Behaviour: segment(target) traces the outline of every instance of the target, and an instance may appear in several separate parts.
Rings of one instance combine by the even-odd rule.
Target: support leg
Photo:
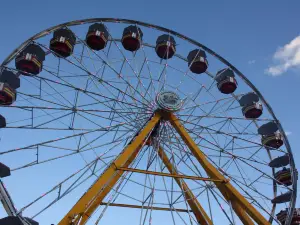
[[[246,212],[242,208],[236,201],[233,201],[231,202],[233,209],[240,219],[244,225],[254,225],[254,223],[249,217]]]
[[[264,225],[271,225],[240,193],[232,186],[230,182],[224,184],[215,182],[215,184],[227,201],[231,201],[236,206],[232,208],[234,208],[237,215],[240,217],[241,221],[249,221],[245,224],[252,224],[249,215],[257,224]],[[206,157],[193,140],[175,115],[171,113],[164,113],[165,120],[167,118],[179,134],[185,143],[202,166],[210,178],[216,179],[225,180],[225,178],[206,158]],[[243,213],[244,210],[247,213]]]
[[[185,196],[185,199],[187,199],[187,202],[195,215],[196,218],[199,224],[204,225],[211,225],[213,224],[209,217],[196,198],[183,179],[177,177],[173,177],[179,186],[182,190]],[[166,166],[170,173],[171,174],[178,175],[176,169],[172,164],[169,159],[167,155],[164,151],[160,145],[158,149],[158,154]]]
[[[144,142],[147,136],[152,130],[159,121],[161,117],[160,113],[156,113],[147,124],[135,138],[124,150],[118,157],[104,172],[98,179],[90,188],[79,200],[67,214],[59,223],[58,225],[66,225],[75,224],[79,223],[81,225],[85,224],[88,219],[96,209],[102,202],[103,200],[120,178],[125,171],[118,171],[117,168],[120,167],[128,167],[136,157]]]

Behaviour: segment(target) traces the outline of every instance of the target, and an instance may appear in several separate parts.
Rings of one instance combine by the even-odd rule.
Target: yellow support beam
[[[208,161],[203,153],[194,142],[176,116],[172,113],[157,111],[154,115],[136,137],[132,140],[118,157],[105,171],[83,196],[79,200],[57,225],[82,225],[86,223],[89,218],[99,205],[106,205],[103,201],[106,196],[118,181],[125,171],[140,172],[146,173],[145,171],[128,168],[138,154],[143,145],[147,137],[162,117],[168,120],[180,135],[193,154],[202,166],[210,178],[197,178],[201,180],[214,182],[226,200],[232,204],[232,207],[244,225],[255,225],[251,218],[258,224],[263,225],[269,225],[271,224],[245,199],[212,164]],[[154,175],[172,176],[181,188],[190,207],[195,215],[198,222],[202,225],[212,225],[212,222],[204,210],[183,179],[196,179],[196,177],[191,176],[179,175],[163,149],[159,146],[158,154],[171,174],[151,172],[153,171],[147,171]],[[113,204],[115,206],[135,208],[141,207],[139,206],[120,204]],[[154,207],[158,210],[168,210],[160,207]]]
[[[105,205],[118,207],[133,208],[142,209],[146,209],[162,211],[171,211],[182,212],[189,213],[187,212],[192,212],[192,210],[181,209],[171,208],[160,207],[148,206],[143,206],[127,204],[113,203],[102,202],[101,205]]]
[[[231,201],[231,204],[233,209],[240,219],[244,225],[254,225],[254,223],[249,217],[244,209],[235,201]]]
[[[232,186],[230,182],[222,184],[218,182],[214,182],[217,187],[225,198],[233,204],[233,208],[241,220],[242,221],[247,223],[244,224],[253,224],[249,217],[250,216],[257,224],[262,225],[271,225],[240,193]],[[206,158],[206,157],[193,140],[175,115],[171,113],[164,112],[163,117],[168,120],[179,134],[185,143],[202,166],[204,170],[205,170],[209,177],[220,180],[224,180],[225,178]]]
[[[220,182],[224,183],[229,181],[227,180],[220,180],[208,178],[201,177],[195,176],[182,175],[175,173],[171,173],[173,174],[159,172],[144,170],[129,168],[119,167],[121,168],[116,168],[119,170],[133,172],[147,174],[159,176],[162,176],[176,178],[187,179],[196,180],[207,181]]]
[[[118,171],[117,168],[120,167],[128,167],[136,157],[139,151],[142,147],[145,140],[149,134],[161,118],[161,114],[157,112],[146,125],[125,149],[120,154],[116,160],[112,163],[98,179],[90,188],[79,200],[65,216],[57,225],[63,225],[78,224],[82,225],[86,223],[86,222],[95,210],[102,202],[105,197],[111,190],[120,178],[125,171]]]
[[[183,180],[177,177],[173,177],[183,192],[186,200],[193,212],[199,224],[204,225],[211,225],[213,224],[209,217],[206,213],[197,199],[187,185]],[[161,146],[159,146],[158,150],[158,154],[161,159],[171,174],[178,174],[176,169],[170,161],[167,155]]]

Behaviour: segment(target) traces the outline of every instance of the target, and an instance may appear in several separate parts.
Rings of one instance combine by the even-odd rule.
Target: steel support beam
[[[209,178],[198,178],[198,180],[209,181],[213,181],[226,200],[231,203],[233,209],[243,223],[247,225],[254,225],[253,219],[257,224],[264,225],[271,225],[228,181],[207,159],[204,153],[197,146],[178,119],[174,114],[166,112],[157,111],[145,126],[127,146],[118,157],[106,170],[90,188],[79,200],[68,213],[57,225],[84,225],[89,218],[99,205],[106,205],[103,201],[106,196],[118,181],[125,171],[148,173],[154,175],[168,176],[174,178],[177,183],[182,190],[185,198],[200,225],[212,225],[212,222],[196,198],[183,179],[192,179],[197,177],[189,176],[179,175],[176,169],[170,161],[167,155],[159,145],[158,150],[158,154],[171,174],[140,170],[128,168],[138,154],[150,133],[161,118],[169,121],[179,134],[206,172]],[[146,209],[146,206],[138,206],[112,203],[111,206],[137,208],[141,207]],[[153,207],[159,210],[167,210],[167,208]]]
[[[242,221],[246,224],[252,225],[254,224],[249,217],[250,216],[257,224],[264,225],[270,225],[270,224],[240,193],[232,186],[230,182],[226,183],[214,182],[216,186],[220,191],[227,201],[231,202],[236,213]],[[163,116],[169,121],[181,137],[185,143],[189,148],[195,157],[199,162],[210,178],[221,180],[225,180],[225,178],[207,159],[205,155],[199,148],[188,133],[184,127],[180,122],[180,121],[174,114],[165,112]]]
[[[82,225],[86,223],[86,222],[95,210],[103,201],[106,196],[111,190],[120,178],[123,175],[124,171],[118,171],[117,168],[120,167],[128,167],[133,161],[142,147],[145,140],[149,134],[161,118],[161,114],[157,112],[148,122],[145,126],[120,154],[116,160],[112,163],[110,165],[98,179],[90,188],[79,200],[65,216],[57,225],[63,225],[78,224]]]
[[[222,182],[224,183],[229,181],[227,180],[220,180],[208,178],[201,177],[195,176],[182,175],[172,172],[174,173],[165,173],[152,171],[144,170],[129,168],[119,167],[121,168],[116,168],[119,170],[133,172],[147,174],[159,176],[162,176],[176,178],[187,179],[196,180],[207,181],[218,182]]]
[[[187,185],[183,179],[177,177],[173,177],[181,189],[187,202],[192,210],[199,224],[204,225],[211,225],[213,224],[209,217],[206,213],[197,199]],[[161,159],[171,174],[178,174],[178,173],[176,169],[171,162],[161,146],[159,146],[158,150],[158,154]]]
[[[231,201],[231,204],[233,209],[240,219],[244,225],[254,225],[254,223],[247,214],[245,210],[235,201]]]
[[[103,202],[99,205],[105,205],[119,207],[131,208],[146,209],[162,211],[172,211],[188,213],[188,212],[192,212],[192,210],[181,209],[171,208],[159,207],[147,206],[143,206],[127,204],[111,203]]]

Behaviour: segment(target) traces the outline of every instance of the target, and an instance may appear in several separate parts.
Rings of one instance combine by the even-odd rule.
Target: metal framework
[[[120,154],[104,157],[108,162],[106,169],[97,180],[59,223],[61,225],[81,225],[86,223],[98,206],[103,205],[107,207],[112,206],[167,211],[194,213],[196,219],[199,224],[212,225],[212,214],[208,216],[193,190],[189,188],[185,180],[202,181],[207,185],[213,183],[221,194],[221,199],[225,199],[232,211],[234,211],[243,224],[271,224],[274,217],[276,203],[267,213],[271,217],[268,221],[252,206],[244,196],[237,191],[233,185],[239,186],[234,179],[225,178],[222,174],[226,174],[217,164],[211,164],[211,158],[204,154],[205,148],[195,138],[193,131],[184,126],[187,121],[190,126],[207,131],[209,135],[223,134],[235,141],[235,134],[226,134],[216,130],[200,125],[197,117],[192,118],[192,112],[186,117],[191,119],[182,120],[182,116],[158,110],[144,126],[139,125],[139,120],[143,121],[147,119],[151,113],[145,111],[141,113],[140,117],[129,115],[133,111],[130,106],[139,111],[143,107],[147,108],[148,100],[137,91],[140,96],[134,96],[127,103],[125,96],[131,98],[126,90],[116,89],[114,85],[100,79],[99,82],[111,87],[114,91],[118,91],[118,96],[108,97],[86,89],[79,89],[74,85],[64,82],[64,77],[59,77],[59,66],[56,74],[50,68],[44,68],[50,75],[56,75],[54,80],[39,76],[34,78],[38,83],[40,94],[19,93],[26,100],[31,98],[43,101],[52,107],[30,105],[26,106],[22,105],[9,106],[10,109],[23,110],[31,114],[31,125],[21,126],[8,125],[7,129],[28,129],[49,130],[72,131],[73,135],[54,139],[41,143],[20,148],[17,150],[36,149],[36,161],[13,169],[17,170],[88,151],[94,150],[94,147],[89,146],[93,141],[87,142],[84,146],[79,146],[86,135],[93,133],[109,132],[113,133],[133,131],[137,127],[142,127],[139,132],[131,141]],[[183,209],[173,208],[173,202],[169,203],[169,208],[142,205],[122,204],[105,201],[105,197],[113,190],[117,192],[115,188],[128,172],[162,177],[173,178],[180,189],[189,209]],[[29,44],[37,41],[58,29],[98,22],[131,24],[146,27],[170,34],[204,50],[233,70],[259,97],[272,118],[277,124],[284,140],[286,149],[290,157],[290,162],[293,185],[293,194],[289,204],[290,209],[286,224],[290,222],[297,194],[296,183],[296,175],[294,161],[290,146],[284,131],[268,103],[252,83],[242,73],[226,60],[210,49],[196,41],[186,36],[169,29],[151,24],[132,20],[108,18],[95,18],[91,19],[74,21],[58,25],[45,30],[35,35],[26,41],[7,57],[2,64],[0,68],[8,68],[12,60]],[[171,128],[166,128],[173,138],[181,137],[180,144],[186,144],[193,156],[202,167],[209,177],[204,177],[198,173],[193,176],[184,175],[177,171],[177,165],[167,156],[173,149],[178,150],[178,146],[165,144],[153,141],[150,145],[155,146],[155,152],[169,173],[158,172],[133,168],[134,161],[142,154],[142,150],[155,126],[162,120],[167,121]],[[46,193],[50,193],[54,190],[58,190],[58,196],[49,206],[53,204],[68,194],[83,182],[79,178],[70,185],[65,187],[65,182],[83,171],[92,171],[90,177],[96,175],[98,162],[103,159],[99,157],[94,160]],[[59,87],[74,89],[76,93],[75,102],[73,108],[66,104],[50,101],[42,97],[42,84],[50,86],[61,99],[67,101],[64,95],[55,88],[53,84],[62,85]],[[40,159],[40,149],[44,147],[56,147],[54,143],[75,137],[79,137],[80,141],[75,150],[70,147],[62,147],[61,150],[71,151],[72,153],[43,160]],[[98,113],[106,113],[106,119],[115,124],[105,127],[96,123],[98,129],[73,127],[76,113],[83,115],[94,115]],[[77,37],[77,44],[82,46],[82,53],[78,56],[74,56],[73,60],[65,59],[58,62],[64,61],[73,65],[79,65],[81,72],[86,73],[89,80],[98,79],[93,73],[86,69],[83,62],[85,57],[92,59],[91,55],[84,56],[83,51],[88,48],[83,40]],[[78,96],[84,94],[94,99],[99,98],[98,103],[109,105],[105,110],[89,109],[83,109],[84,105],[77,105]],[[66,114],[53,117],[54,113],[51,120],[34,125],[36,111],[47,111],[56,112],[66,112]],[[56,120],[73,115],[70,127],[62,127],[56,128],[42,126]],[[120,72],[111,67],[108,62],[94,54],[98,61],[104,63],[104,68],[109,67],[115,75],[121,73],[124,65],[131,66],[129,62],[124,57]],[[124,137],[113,138],[113,141],[103,143],[103,146],[112,144],[115,140],[116,143],[127,142]],[[268,177],[273,183],[274,196],[278,195],[276,181],[273,177]],[[120,103],[125,105],[122,111],[114,111],[114,107]],[[121,41],[121,39],[111,37],[110,44]],[[175,56],[183,61],[187,61],[185,57],[176,53]],[[141,45],[151,48],[156,48],[152,44],[145,43]],[[133,101],[138,101],[142,97],[142,102],[133,105]],[[41,45],[50,55],[51,51],[45,46]],[[4,154],[16,151],[12,149],[1,153]],[[237,100],[240,96],[232,95],[231,98]],[[20,215],[25,207],[14,214]],[[181,158],[188,158],[188,154],[184,153]],[[270,159],[272,159],[271,152],[267,149]],[[172,134],[172,129],[176,129],[176,134]],[[146,64],[146,55],[142,67]],[[109,159],[118,156],[114,161]],[[137,75],[132,67],[133,75]],[[213,79],[213,74],[207,73]],[[129,89],[136,88],[128,85]],[[119,95],[124,96],[121,101]],[[114,97],[118,100],[113,103]],[[42,210],[34,216],[41,214]],[[224,116],[224,120],[230,118]],[[261,176],[266,175],[262,171]],[[248,193],[243,190],[245,195]],[[107,54],[109,54],[110,45]]]
[[[68,225],[72,224],[77,225],[84,225],[99,205],[104,205],[103,200],[106,196],[109,193],[125,171],[138,172],[143,172],[141,171],[128,168],[151,133],[155,126],[161,119],[169,121],[176,130],[207,173],[211,179],[206,179],[215,183],[216,186],[220,191],[226,200],[232,205],[234,210],[245,225],[254,225],[254,222],[249,218],[251,217],[257,224],[266,225],[270,224],[229,182],[226,182],[227,179],[209,162],[177,118],[174,114],[160,111],[157,111],[151,119],[146,125],[130,143],[119,156],[107,169],[91,187],[80,199],[59,223],[59,225]],[[204,210],[187,185],[182,179],[187,177],[179,176],[162,148],[160,146],[159,149],[158,154],[169,171],[171,178],[172,176],[185,193],[187,201],[196,217],[200,225],[211,225],[213,224]],[[166,174],[157,172],[151,174],[165,176]],[[191,176],[187,178],[193,179]]]

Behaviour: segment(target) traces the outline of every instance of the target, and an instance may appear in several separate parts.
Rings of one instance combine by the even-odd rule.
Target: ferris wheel
[[[175,225],[250,224],[300,224],[300,211],[294,209],[296,200],[297,176],[292,152],[289,143],[282,127],[268,103],[247,77],[227,61],[209,48],[186,36],[166,28],[134,20],[103,18],[67,22],[44,30],[26,41],[8,56],[1,65],[0,86],[0,197],[3,207],[1,225],[37,224],[81,225],[86,224],[170,224]]]

